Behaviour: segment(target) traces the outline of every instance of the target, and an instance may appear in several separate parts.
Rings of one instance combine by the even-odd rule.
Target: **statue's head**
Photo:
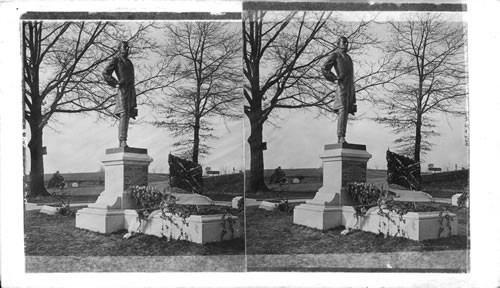
[[[337,47],[344,52],[346,52],[348,51],[348,47],[349,43],[347,38],[345,36],[341,36],[337,41]]]
[[[124,57],[128,57],[129,52],[129,48],[130,49],[127,41],[120,41],[119,46],[119,54]]]

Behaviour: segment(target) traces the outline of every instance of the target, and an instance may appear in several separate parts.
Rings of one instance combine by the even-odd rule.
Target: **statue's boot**
[[[338,143],[347,143],[345,139],[345,137],[341,136],[339,136],[338,139]]]
[[[119,145],[119,147],[128,147],[128,146],[125,140],[120,140]]]

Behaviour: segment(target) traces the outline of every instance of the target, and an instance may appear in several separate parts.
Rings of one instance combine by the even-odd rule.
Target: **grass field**
[[[248,255],[307,255],[348,254],[406,252],[455,251],[462,254],[467,253],[470,244],[467,236],[468,224],[468,211],[454,207],[448,207],[451,212],[457,213],[461,234],[453,237],[419,242],[403,238],[393,237],[385,238],[381,235],[360,231],[355,231],[345,236],[341,236],[341,228],[323,231],[293,224],[293,213],[261,210],[256,207],[247,207],[245,211],[245,223],[241,222],[245,229],[246,238],[202,245],[186,241],[175,240],[171,241],[149,235],[137,235],[129,239],[123,239],[125,230],[106,235],[75,228],[75,217],[50,216],[33,211],[25,211],[25,253],[28,257],[47,256],[67,256],[78,257],[97,256],[101,257],[114,256],[156,256],[235,255],[244,259],[245,249]],[[214,200],[229,201],[234,197],[243,194],[244,178],[242,174],[215,176],[205,180],[205,194]],[[293,173],[306,175],[301,184],[290,184],[287,189],[289,198],[312,198],[322,184],[319,169],[294,169]],[[71,196],[71,202],[93,203],[104,189],[104,185],[82,186],[76,188],[70,187],[66,190]],[[386,185],[386,171],[368,169],[366,181],[381,186]],[[434,186],[437,195],[446,195],[457,192],[458,186],[444,185],[445,181],[439,181]],[[150,176],[150,185],[162,189],[168,186],[168,178],[163,174]],[[30,202],[47,203],[58,202],[50,196],[30,200]],[[269,192],[255,198],[274,198],[277,193]],[[85,173],[87,181],[95,180],[94,176]],[[269,187],[275,191],[279,189],[278,185],[274,184]],[[461,267],[467,267],[468,263],[457,263]],[[39,266],[45,267],[41,258]],[[80,270],[89,268],[81,266]],[[459,259],[467,259],[466,255]]]
[[[98,182],[104,179],[104,174],[103,170],[98,172],[93,172],[71,173],[60,173],[63,177],[65,181],[69,183],[74,182]],[[168,179],[168,174],[164,173],[148,173],[149,181],[160,181]],[[50,179],[52,178],[53,174],[44,174],[44,180],[47,184]],[[27,175],[24,179],[27,180]]]
[[[439,239],[422,241],[420,242],[398,237],[392,237],[384,238],[384,236],[362,231],[356,231],[345,236],[339,235],[344,228],[322,231],[299,225],[293,224],[293,213],[287,213],[275,211],[268,211],[254,207],[247,207],[246,212],[246,220],[247,254],[313,254],[336,253],[358,253],[381,252],[426,251],[468,249],[469,243],[465,235]],[[453,211],[458,212],[459,222],[463,225],[467,225],[467,216],[465,211]]]
[[[128,239],[123,239],[124,234],[128,231],[123,230],[107,235],[75,228],[75,217],[53,216],[38,213],[38,211],[25,211],[25,254],[31,256],[155,256],[202,255],[243,255],[245,250],[244,240],[240,239],[202,245],[186,241],[176,240],[170,241],[154,236],[141,234]]]
[[[72,183],[67,178],[80,183],[80,187],[72,187],[69,185],[64,189],[64,193],[70,197],[71,202],[78,203],[94,203],[101,192],[105,189],[104,185],[97,184],[99,177],[102,177],[103,173],[77,173],[73,174],[62,174],[67,183]],[[232,175],[224,175],[216,177],[209,177],[205,178],[205,187],[203,194],[215,201],[231,201],[234,197],[243,195],[243,174],[234,174]],[[161,190],[166,189],[169,185],[168,174],[152,174],[148,174],[149,186],[153,186],[157,187]],[[34,203],[56,203],[59,201],[53,197],[37,197],[35,198],[29,198],[27,202]],[[48,192],[60,194],[60,189],[48,188]],[[49,175],[45,175],[47,179],[50,179]]]
[[[423,180],[422,187],[422,191],[436,198],[448,198],[457,193],[463,193],[468,185],[468,170],[458,170],[454,171],[422,175]],[[299,198],[312,198],[322,185],[321,174],[321,169],[283,169],[288,179],[289,184],[287,190],[290,199]],[[366,182],[374,184],[385,189],[389,186],[387,182],[387,170],[367,169],[367,178]],[[255,194],[247,194],[247,197],[261,199],[272,197],[279,188],[277,184],[267,184],[272,192]],[[303,176],[301,183],[297,184],[292,184],[292,178]],[[266,184],[274,170],[265,170]],[[400,186],[391,184],[391,187],[399,189],[406,189]]]
[[[423,191],[437,198],[451,198],[452,194],[463,193],[465,188],[468,183],[468,171],[453,171],[432,174],[428,175],[423,175]],[[322,185],[321,174],[321,169],[283,169],[289,180],[289,184],[286,189],[289,199],[313,198],[315,194]],[[223,175],[204,178],[204,186],[203,194],[216,201],[231,201],[234,197],[243,195],[244,185],[243,186],[244,178],[243,174],[233,174],[229,175]],[[104,190],[104,185],[97,185],[98,179],[103,177],[102,171],[95,173],[84,173],[62,174],[65,179],[79,182],[81,184],[78,188],[71,187],[67,187],[65,191],[72,197],[72,202],[78,202],[83,203],[96,201],[98,195]],[[367,169],[367,182],[386,188],[388,187],[387,180],[386,170],[381,170]],[[149,173],[149,185],[158,187],[161,190],[168,188],[168,175]],[[247,198],[267,199],[276,197],[276,193],[281,188],[276,184],[268,184],[270,192],[254,194],[247,194]],[[51,197],[40,197],[42,198],[29,199],[30,202],[37,203],[50,203],[57,202]],[[274,170],[265,170],[266,183]],[[302,181],[298,184],[291,184],[294,177],[301,177]],[[46,179],[50,179],[50,175],[46,175]],[[50,189],[51,192],[56,190]]]

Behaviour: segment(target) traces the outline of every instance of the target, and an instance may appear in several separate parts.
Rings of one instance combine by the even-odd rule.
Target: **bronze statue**
[[[134,68],[132,62],[128,59],[129,49],[129,45],[125,40],[119,43],[119,54],[113,58],[103,71],[103,75],[106,83],[113,87],[117,87],[117,94],[115,97],[116,101],[114,113],[120,117],[119,128],[119,147],[127,147],[127,137],[129,118],[135,119],[138,113],[137,108],[134,73]],[[113,78],[113,72],[115,73],[118,79]]]
[[[348,116],[349,113],[353,115],[357,111],[355,94],[353,64],[352,60],[347,53],[348,49],[348,39],[342,35],[337,42],[337,49],[332,54],[322,68],[322,73],[327,80],[333,82],[337,81],[338,85],[336,92],[333,109],[338,116],[337,129],[338,143],[346,143],[345,139]],[[335,70],[335,74],[331,72],[332,66]]]

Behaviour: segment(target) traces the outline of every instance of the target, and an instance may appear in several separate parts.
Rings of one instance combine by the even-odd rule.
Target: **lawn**
[[[214,182],[211,178],[208,182],[202,194],[210,198],[215,201],[231,201],[234,197],[243,195],[243,180],[238,178],[236,182],[222,182],[220,183]],[[91,186],[70,187],[64,188],[64,193],[70,197],[71,203],[94,203],[97,199],[100,193],[103,192],[105,187],[102,185],[89,185]],[[28,198],[28,203],[38,203],[42,204],[51,203],[59,203],[59,200],[51,196],[43,197],[32,197]],[[162,191],[169,186],[169,180],[161,180],[160,177],[157,177],[150,181],[149,186],[153,186],[157,187]],[[60,189],[51,188],[46,190],[50,193],[55,193],[60,194]]]
[[[340,236],[341,228],[324,232],[292,224],[293,213],[288,214],[259,210],[255,207],[246,207],[247,248],[248,254],[299,254],[348,253],[450,250],[467,249],[469,244],[466,236],[455,236],[450,238],[418,242],[401,238],[385,238],[380,235],[358,231],[345,236]],[[26,255],[60,256],[65,255],[88,256],[144,256],[153,255],[157,256],[190,255],[244,255],[245,244],[243,239],[221,243],[202,245],[184,241],[168,241],[151,236],[139,235],[127,240],[122,239],[126,231],[105,235],[75,228],[75,219],[59,216],[49,216],[32,211],[25,213]],[[205,190],[203,194],[216,201],[229,201],[234,197],[243,194],[243,174],[236,174],[205,178]],[[298,184],[290,184],[286,187],[289,198],[313,198],[316,191],[321,187],[320,178],[316,177]],[[93,203],[104,189],[101,185],[67,188],[72,203]],[[367,181],[376,183],[385,181],[385,171],[367,170]],[[468,217],[466,212],[450,207],[451,211],[459,215],[460,231],[467,231]],[[280,187],[274,184],[269,187],[275,192],[270,192],[246,196],[250,198],[264,199],[276,198],[276,192]],[[169,184],[164,175],[159,175],[163,177],[152,177],[150,185],[162,188]],[[53,197],[41,197],[28,200],[35,203],[58,203]],[[436,192],[442,191],[446,195],[451,194],[452,186],[434,185]],[[305,175],[303,171],[294,171]]]
[[[290,182],[285,188],[289,199],[312,199],[317,191],[322,186],[320,169],[284,169],[285,173],[290,177]],[[234,197],[243,195],[244,186],[243,188],[244,179],[243,174],[234,174],[206,177],[204,179],[204,189],[203,194],[216,201],[231,201]],[[463,171],[457,172],[449,172],[437,173],[430,175],[424,175],[423,191],[437,198],[449,198],[454,194],[464,192],[464,185],[467,181],[459,177]],[[95,202],[99,194],[104,190],[104,186],[95,184],[99,176],[102,178],[102,173],[82,173],[78,174],[65,174],[65,178],[84,180],[89,182],[79,187],[67,187],[65,192],[72,196],[71,202]],[[367,169],[367,182],[375,184],[379,186],[387,187],[386,174],[386,170],[381,170]],[[278,184],[268,184],[271,192],[247,194],[246,197],[260,200],[276,198],[276,193],[280,188]],[[162,190],[168,186],[168,175],[164,174],[149,174],[149,185],[158,187]],[[57,202],[51,197],[40,197],[42,198],[29,199],[29,202],[36,203],[52,203]],[[291,179],[295,176],[305,177],[302,182],[297,184],[292,184]],[[269,177],[273,170],[266,170],[266,176]],[[268,178],[265,179],[267,184]]]
[[[463,193],[468,181],[468,177],[463,177],[464,171],[452,171],[432,174],[428,175],[423,175],[422,191],[429,194],[433,197],[438,198],[450,198],[457,193]],[[288,199],[312,199],[317,191],[322,187],[321,173],[321,169],[283,169],[288,177],[289,183],[282,189],[287,192]],[[387,180],[387,171],[383,170],[367,169],[367,178],[366,182],[387,189],[388,185]],[[276,191],[280,190],[279,184],[267,184],[272,171],[266,170],[266,184],[271,191],[267,192],[247,193],[246,197],[259,200],[276,198]],[[307,175],[301,183],[296,184],[290,183],[294,175]],[[398,185],[392,184],[389,187],[397,189],[408,189]]]
[[[290,184],[282,188],[289,200],[290,199],[312,199],[315,195],[318,190],[323,185],[320,183],[302,183],[298,184]],[[278,198],[278,193],[280,190],[279,184],[269,184],[268,186],[271,191],[267,192],[247,193],[246,196],[248,198],[260,200]]]
[[[468,249],[469,244],[466,236],[456,236],[433,240],[428,240],[420,242],[398,237],[391,237],[385,238],[381,235],[360,231],[353,232],[345,236],[341,236],[342,228],[323,231],[293,224],[293,213],[287,213],[275,211],[268,211],[254,207],[246,207],[246,220],[247,254],[313,254],[364,253],[381,252],[428,251],[447,250]],[[466,225],[463,220],[467,218],[466,212],[462,211],[458,215],[460,225]]]
[[[423,191],[428,194],[435,198],[445,198],[449,199],[455,194],[460,193],[464,193],[464,189],[462,188],[449,188],[449,185],[442,185],[442,187],[438,187],[437,185],[430,185],[424,184],[422,190]]]
[[[243,255],[245,250],[244,239],[239,239],[202,245],[186,241],[175,240],[169,241],[165,238],[160,238],[153,236],[140,234],[128,239],[122,238],[127,231],[123,230],[107,235],[75,228],[75,217],[41,215],[38,211],[25,211],[25,255],[30,256],[159,256],[214,255]]]
[[[98,197],[98,195],[71,195],[69,199],[70,199],[70,203],[95,203]],[[48,197],[43,197],[29,198],[28,201],[29,203],[46,204],[60,204],[59,200],[51,196],[46,196]]]

